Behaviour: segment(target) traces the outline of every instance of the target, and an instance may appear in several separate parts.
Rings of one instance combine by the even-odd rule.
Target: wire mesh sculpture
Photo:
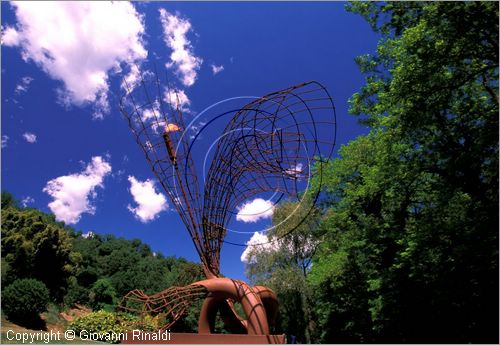
[[[184,287],[172,287],[152,296],[147,296],[140,291],[133,290],[124,298],[124,308],[145,313],[166,313],[168,321],[163,328],[169,328],[186,310],[190,302],[197,298],[205,298],[199,320],[199,332],[213,332],[215,315],[219,311],[227,328],[236,333],[269,334],[269,325],[273,323],[277,310],[277,299],[273,292],[265,287],[252,287],[244,282],[220,277],[220,251],[226,237],[228,223],[235,211],[242,202],[263,193],[270,192],[278,196],[278,201],[285,197],[297,197],[305,192],[300,190],[301,183],[313,170],[321,175],[323,164],[332,156],[336,135],[335,108],[331,97],[326,89],[318,82],[306,82],[263,96],[235,111],[222,114],[218,117],[229,113],[232,117],[220,136],[203,187],[200,183],[193,159],[193,141],[186,132],[181,93],[160,80],[158,73],[146,72],[141,75],[140,86],[125,84],[127,91],[120,101],[120,109],[154,173],[187,228],[200,258],[206,279]],[[318,198],[320,188],[308,193],[313,208]],[[246,316],[242,318],[233,307],[235,302],[241,303]],[[135,302],[141,306],[130,307]]]

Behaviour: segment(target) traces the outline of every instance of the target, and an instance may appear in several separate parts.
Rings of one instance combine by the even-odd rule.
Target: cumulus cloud
[[[10,26],[6,26],[8,27],[2,27],[2,36],[1,41],[2,45],[13,46],[18,45],[20,40],[20,38],[19,34],[16,30],[16,29]]]
[[[152,103],[151,107],[145,108],[142,112],[141,116],[141,120],[146,123],[150,120],[154,119],[158,119],[161,115],[160,106],[160,104],[158,100],[156,100]]]
[[[143,182],[139,181],[134,176],[129,176],[128,179],[131,185],[130,190],[135,202],[139,206],[135,207],[128,205],[128,210],[133,213],[136,218],[142,222],[146,223],[156,218],[159,213],[168,209],[168,205],[165,197],[162,193],[157,193],[154,187],[154,182],[149,179]]]
[[[20,83],[16,85],[15,92],[16,94],[20,94],[25,92],[27,91],[29,86],[34,79],[32,77],[26,76],[22,78]]]
[[[259,221],[260,219],[264,219],[272,217],[274,210],[274,206],[272,202],[261,198],[257,198],[253,200],[244,204],[238,208],[238,212],[235,218],[239,221],[242,221],[246,223],[251,223]]]
[[[28,196],[24,198],[21,200],[21,204],[25,209],[29,204],[34,203],[35,199],[30,196]]]
[[[120,87],[128,92],[131,92],[138,85],[140,81],[140,70],[138,65],[134,64],[130,66],[130,70],[129,72],[124,78]]]
[[[63,221],[68,224],[75,224],[80,220],[82,213],[94,214],[96,209],[90,202],[97,196],[96,189],[99,187],[103,188],[103,178],[111,172],[111,165],[99,156],[95,156],[82,172],[58,177],[52,180],[48,181],[43,191],[49,194],[54,200],[47,205],[55,215],[57,220]]]
[[[213,74],[214,75],[215,75],[223,71],[224,70],[224,66],[223,65],[217,66],[214,64],[212,64],[211,67]]]
[[[246,243],[247,246],[243,252],[240,258],[241,261],[247,263],[255,261],[255,254],[262,251],[276,251],[280,245],[275,241],[270,241],[268,237],[264,234],[260,232],[254,232],[253,236]]]
[[[163,28],[165,44],[173,51],[170,56],[170,60],[166,65],[167,68],[174,68],[176,73],[183,85],[190,86],[195,83],[197,76],[197,72],[200,68],[203,61],[200,57],[195,56],[193,52],[193,48],[191,43],[186,36],[191,29],[191,24],[189,20],[173,14],[162,8],[160,10],[160,18]]]
[[[181,111],[185,112],[189,112],[189,107],[191,103],[191,102],[186,94],[184,90],[174,89],[167,89],[164,94],[164,101],[169,104],[175,109],[179,108]]]
[[[126,91],[127,94],[132,92],[141,82],[143,78],[146,80],[149,78],[153,78],[154,76],[153,72],[146,70],[141,70],[141,66],[137,63],[132,63],[134,64],[130,64],[128,68],[129,70],[123,79],[121,85],[122,90]]]
[[[258,255],[262,253],[271,253],[279,251],[287,251],[292,257],[309,258],[313,255],[319,243],[318,240],[309,235],[305,237],[300,238],[300,246],[293,240],[287,240],[284,238],[278,238],[274,236],[267,236],[263,233],[255,232],[251,238],[246,243],[246,247],[240,258],[243,263],[256,263]]]
[[[27,132],[22,135],[25,140],[29,143],[35,143],[37,140],[37,136],[35,134],[28,132]]]
[[[149,108],[144,109],[141,113],[141,119],[144,123],[148,125],[153,129],[156,134],[159,130],[164,131],[173,132],[182,130],[183,129],[173,123],[167,123],[163,118],[159,100],[155,100]],[[184,112],[190,112],[186,105],[189,105],[189,100],[186,95],[182,92],[178,92],[177,94],[173,92],[169,93],[165,92],[164,101],[168,103],[170,102],[174,102],[174,98],[176,103],[172,105],[175,108],[177,108],[177,96],[179,101],[179,109]]]
[[[54,1],[50,2],[17,2],[11,3],[15,10],[17,21],[16,27],[8,27],[3,30],[2,43],[7,46],[20,46],[24,61],[32,60],[52,78],[63,82],[64,87],[59,97],[63,103],[79,105],[90,103],[95,107],[94,117],[99,118],[109,111],[108,92],[109,88],[108,71],[119,69],[122,63],[131,64],[146,58],[147,52],[143,45],[142,38],[144,27],[142,18],[130,2],[79,2]]]
[[[6,148],[7,146],[7,145],[9,138],[7,135],[2,135],[1,140],[1,148]]]

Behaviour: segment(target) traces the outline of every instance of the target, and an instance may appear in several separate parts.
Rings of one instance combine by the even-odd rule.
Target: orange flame
[[[183,130],[178,126],[177,125],[172,123],[168,123],[165,127],[164,129],[165,133],[174,132],[178,132]]]

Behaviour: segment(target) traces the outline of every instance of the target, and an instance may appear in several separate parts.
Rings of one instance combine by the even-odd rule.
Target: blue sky
[[[187,231],[161,190],[132,135],[117,105],[121,79],[130,73],[130,65],[142,66],[153,60],[161,70],[170,62],[169,77],[189,100],[186,116],[189,120],[211,105],[227,98],[243,96],[260,96],[304,81],[317,80],[327,87],[336,104],[338,125],[336,149],[366,131],[347,111],[349,97],[363,85],[363,78],[354,62],[356,56],[373,52],[378,38],[360,16],[344,11],[344,3],[194,3],[190,2],[112,3],[54,3],[37,8],[28,3],[18,5],[2,2],[2,187],[28,206],[54,213],[78,230],[113,234],[127,238],[139,238],[157,251],[199,261]],[[244,280],[244,264],[239,259],[245,247],[226,245],[222,248],[221,268],[223,275]],[[249,233],[237,240],[244,244],[254,231],[266,227],[271,219],[265,218],[253,223],[233,221],[230,226]],[[231,107],[236,104],[228,102],[207,113],[204,120]],[[216,133],[224,128],[220,122],[210,129]],[[164,36],[172,38],[169,45]]]

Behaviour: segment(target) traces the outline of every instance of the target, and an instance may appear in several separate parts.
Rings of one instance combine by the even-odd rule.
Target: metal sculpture
[[[299,84],[254,100],[242,108],[216,116],[232,116],[218,140],[214,155],[203,186],[200,185],[192,154],[193,143],[186,131],[181,94],[161,80],[157,73],[146,72],[141,75],[140,86],[127,85],[127,91],[120,101],[120,109],[158,180],[186,226],[200,258],[206,279],[184,287],[172,287],[152,296],[148,296],[137,290],[131,291],[124,299],[124,308],[145,313],[165,313],[166,319],[163,329],[170,328],[186,310],[189,304],[196,298],[205,298],[199,318],[199,333],[213,333],[216,314],[220,313],[227,329],[235,333],[260,334],[269,334],[269,326],[273,324],[278,306],[275,294],[266,287],[252,287],[244,282],[220,277],[220,250],[227,234],[227,225],[234,211],[243,202],[262,193],[274,192],[278,201],[284,197],[298,197],[302,192],[299,188],[300,183],[310,175],[313,166],[320,175],[321,167],[332,154],[336,136],[335,108],[331,97],[322,85],[314,81]],[[320,187],[313,192],[306,193],[313,207],[318,198]],[[239,316],[234,307],[234,303],[241,303],[245,316]]]

